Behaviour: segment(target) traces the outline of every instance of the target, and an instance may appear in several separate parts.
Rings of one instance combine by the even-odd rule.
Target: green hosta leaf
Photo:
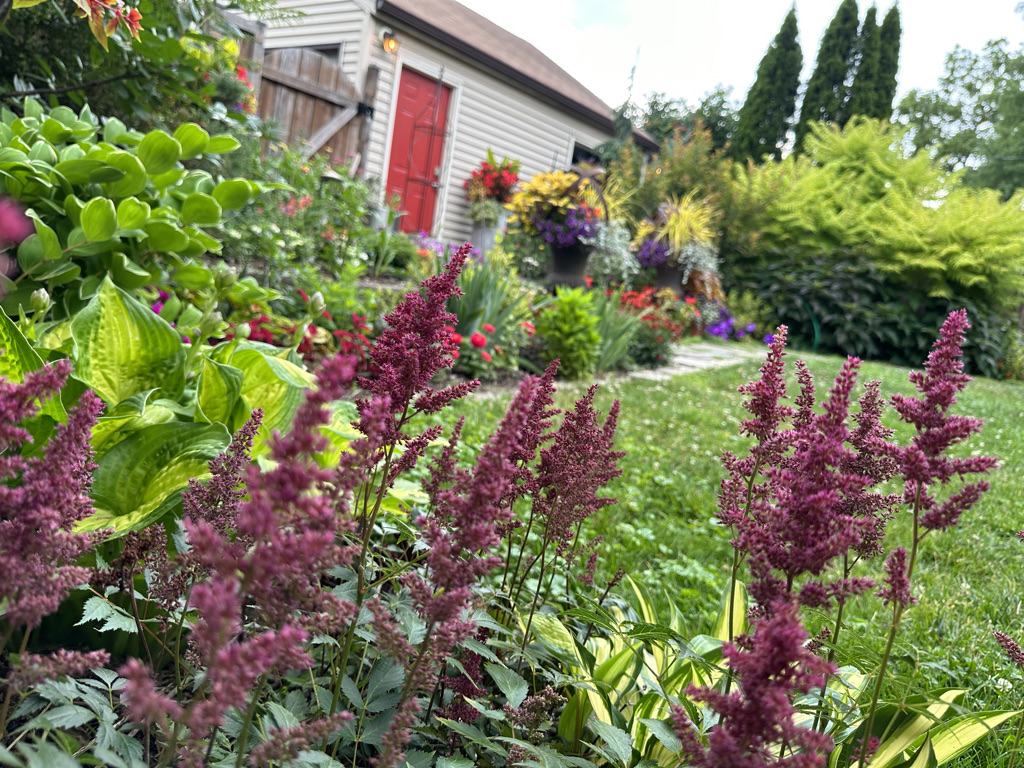
[[[179,334],[154,312],[114,285],[108,276],[98,293],[72,321],[71,330],[77,352],[75,376],[92,388],[109,404],[119,403],[140,391],[160,387],[166,396],[175,397],[180,395],[184,387],[186,353]]]
[[[587,725],[605,742],[608,752],[613,759],[624,766],[628,765],[632,756],[632,738],[628,733],[596,718],[592,718]]]
[[[178,141],[161,130],[152,130],[140,142],[137,149],[137,153],[148,174],[155,175],[165,173],[173,169],[181,155],[182,149]]]
[[[556,617],[548,614],[536,613],[533,617],[530,630],[545,647],[563,661],[582,668],[583,664],[579,656],[573,637],[560,620]]]
[[[109,196],[116,199],[137,195],[147,188],[148,180],[146,170],[141,161],[134,155],[121,151],[115,151],[107,155],[105,159],[108,164],[124,172],[124,176],[120,180],[104,184],[104,189]]]
[[[992,733],[994,729],[1010,719],[1021,715],[1021,710],[1015,711],[986,711],[962,715],[932,729],[927,738],[930,742],[938,766],[944,765],[959,757],[980,740]]]
[[[108,118],[104,121],[103,134],[103,141],[113,144],[117,142],[121,137],[127,133],[127,128],[123,122],[116,118]]]
[[[221,181],[213,190],[212,195],[224,210],[235,210],[243,208],[249,201],[251,197],[251,187],[249,181],[239,178]]]
[[[218,363],[204,356],[203,364],[197,383],[197,418],[210,422],[229,423],[241,393],[244,375],[242,371],[232,366]]]
[[[223,213],[220,205],[212,196],[201,193],[192,193],[185,200],[182,206],[181,214],[184,222],[206,226],[213,226],[219,224]]]
[[[118,226],[117,212],[113,203],[109,198],[97,197],[92,199],[86,204],[81,213],[81,225],[88,240],[94,242],[99,242],[107,240],[112,237]]]
[[[273,430],[286,431],[303,399],[306,389],[313,385],[313,377],[294,364],[282,359],[269,356],[256,349],[242,349],[231,356],[229,364],[242,371],[244,377],[241,392],[246,412],[243,418],[236,420],[232,427],[238,429],[254,408],[264,408],[263,421],[254,451],[255,456],[263,450],[263,443]]]
[[[485,667],[497,686],[506,697],[510,706],[517,709],[525,699],[528,692],[528,684],[521,676],[506,667],[492,663],[486,663]]]
[[[43,360],[31,345],[14,322],[0,311],[0,346],[3,350],[0,360],[0,376],[14,383],[24,382],[25,374],[43,368]],[[61,422],[66,421],[66,413],[61,401],[59,392],[41,404],[41,412]]]
[[[728,595],[728,587],[727,585],[723,595],[720,612],[711,635],[723,641],[730,641],[746,631],[747,622],[746,618],[747,612],[747,593],[744,584],[737,579],[734,588],[732,607],[732,634],[730,638],[730,628],[729,619],[730,601]]]
[[[222,154],[231,152],[237,150],[241,145],[239,141],[232,136],[225,134],[215,136],[211,137],[205,151],[208,154]]]
[[[915,753],[911,758],[903,762],[898,763],[894,768],[935,768],[939,765],[930,739],[926,738],[924,744]]]
[[[898,763],[917,740],[934,728],[941,728],[943,719],[947,716],[953,705],[959,702],[966,693],[963,689],[942,690],[936,697],[933,692],[913,703],[917,711],[906,711],[894,708],[879,708],[879,714],[890,712],[888,723],[884,717],[877,717],[875,722],[891,733],[879,746],[870,764],[872,768],[889,768]],[[898,722],[894,730],[894,721]]]
[[[175,282],[187,290],[194,290],[196,291],[212,287],[214,280],[213,274],[210,269],[198,265],[188,264],[177,268],[174,272],[173,278]]]
[[[32,274],[45,259],[45,255],[42,242],[37,234],[32,234],[20,243],[17,253],[17,258],[19,265],[23,272]]]
[[[178,127],[174,133],[174,139],[178,141],[181,148],[181,159],[189,159],[197,157],[205,152],[210,140],[209,134],[196,123],[187,123]]]
[[[150,206],[134,197],[127,197],[118,204],[116,212],[116,218],[118,229],[143,229],[149,221],[151,210]]]
[[[158,520],[178,503],[181,491],[187,487],[190,478],[204,479],[209,477],[208,462],[224,451],[230,442],[231,435],[224,425],[181,422],[171,422],[145,427],[121,441],[97,460],[98,468],[95,472],[92,493],[97,512],[80,523],[76,530],[87,531],[112,528],[119,533],[146,528]]]

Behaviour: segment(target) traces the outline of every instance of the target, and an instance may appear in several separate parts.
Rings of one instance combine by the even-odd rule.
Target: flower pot
[[[550,278],[553,288],[558,286],[577,287],[585,287],[586,283],[584,278],[585,268],[590,252],[590,247],[577,242],[571,246],[565,247],[551,246],[552,258],[552,272]]]
[[[505,230],[509,213],[507,209],[502,208],[499,214],[499,218],[497,223],[493,225],[487,225],[478,223],[474,223],[471,234],[470,241],[479,251],[482,256],[486,257],[494,248],[496,243],[497,235]]]
[[[675,264],[666,262],[655,267],[656,272],[655,283],[655,287],[659,290],[669,289],[673,291],[677,298],[681,299],[683,295],[681,281],[681,275],[679,270]]]

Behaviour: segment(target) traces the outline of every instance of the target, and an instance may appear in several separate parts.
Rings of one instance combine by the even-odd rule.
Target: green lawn
[[[758,361],[657,382],[619,378],[603,384],[597,404],[604,411],[615,397],[623,403],[617,443],[627,454],[621,465],[624,474],[609,489],[620,503],[599,513],[590,526],[590,535],[604,535],[601,572],[606,577],[620,567],[655,592],[662,590],[683,607],[695,634],[713,612],[727,573],[729,546],[723,531],[713,523],[717,490],[723,475],[719,460],[722,450],[745,451],[749,442],[738,435],[738,425],[745,415],[736,387],[757,376]],[[1024,613],[1016,579],[1024,565],[1024,548],[1014,533],[1024,527],[1024,496],[1020,481],[1024,467],[1024,388],[1018,384],[983,380],[974,380],[960,399],[960,412],[984,419],[986,427],[963,451],[999,455],[1001,464],[991,477],[992,490],[954,529],[925,540],[915,575],[914,594],[921,602],[907,611],[896,651],[898,676],[890,696],[908,687],[966,687],[978,709],[1015,708],[1024,696],[1024,679],[1006,660],[991,634],[996,628],[1020,639],[1024,633]],[[853,609],[850,635],[856,642],[847,659],[868,667],[881,651],[888,615],[877,598],[867,596]],[[478,443],[502,415],[508,396],[477,393],[455,410],[467,416],[467,442]],[[863,380],[881,379],[884,393],[911,392],[906,369],[869,362],[863,366]],[[828,388],[842,361],[837,357],[799,355],[807,360],[821,396]],[[1003,765],[995,736],[976,753],[955,763],[959,768]],[[907,516],[901,516],[890,527],[887,548],[907,541]],[[559,406],[565,407],[584,390],[581,385],[561,385]],[[890,410],[888,421],[904,439],[910,434]]]

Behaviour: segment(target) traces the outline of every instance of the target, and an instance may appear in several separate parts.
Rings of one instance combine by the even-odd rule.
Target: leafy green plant
[[[182,162],[237,150],[239,141],[228,135],[212,136],[196,124],[183,124],[171,134],[157,129],[144,135],[111,118],[102,127],[86,106],[78,115],[63,106],[47,111],[35,100],[25,99],[22,118],[5,109],[0,114],[0,171],[7,194],[25,205],[36,231],[17,247],[18,275],[0,278],[1,307],[10,314],[27,305],[32,293],[44,287],[53,301],[53,316],[59,319],[73,315],[95,296],[107,275],[118,286],[129,291],[163,281],[167,270],[187,270],[192,259],[221,251],[221,242],[209,232],[221,224],[224,210],[241,209],[264,187],[242,178],[218,180],[205,171],[186,169]]]
[[[604,294],[597,293],[597,311],[599,319],[597,330],[601,338],[601,349],[595,366],[598,372],[607,372],[625,368],[630,358],[629,350],[643,323],[640,316],[622,308],[621,295],[615,291]]]
[[[572,379],[582,378],[590,375],[595,370],[600,354],[602,340],[598,330],[599,318],[595,310],[593,295],[580,288],[569,289],[559,286],[553,303],[538,314],[536,321],[536,336],[544,345],[544,351],[547,361],[560,360],[559,375]]]

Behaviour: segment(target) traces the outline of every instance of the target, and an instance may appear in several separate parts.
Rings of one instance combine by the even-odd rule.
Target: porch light
[[[382,47],[385,52],[390,55],[396,55],[401,44],[391,31],[387,30],[382,33]]]

